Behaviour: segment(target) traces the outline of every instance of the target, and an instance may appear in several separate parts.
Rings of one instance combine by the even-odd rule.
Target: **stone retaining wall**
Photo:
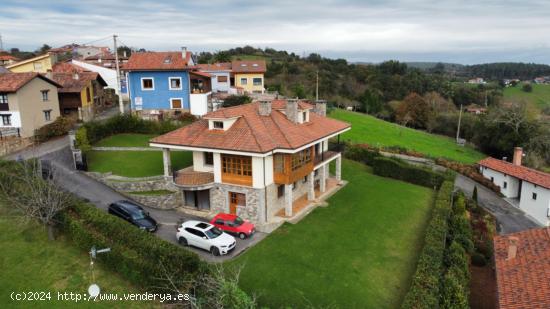
[[[91,177],[99,181],[112,188],[116,191],[127,196],[131,199],[150,207],[161,209],[171,209],[184,206],[183,195],[180,188],[174,185],[171,181],[167,180],[162,176],[157,176],[137,178],[132,178],[113,175],[110,173],[106,173],[88,172],[87,174]],[[155,191],[157,190],[165,190],[172,191],[175,193],[160,195],[144,195],[132,194],[129,192],[144,191]]]

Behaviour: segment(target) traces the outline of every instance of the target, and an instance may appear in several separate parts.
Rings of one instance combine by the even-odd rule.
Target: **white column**
[[[340,154],[336,159],[336,177],[337,181],[341,182],[341,167],[342,159]]]
[[[310,201],[315,199],[315,195],[314,180],[314,172],[311,172],[308,177],[308,195],[307,197]]]
[[[327,164],[326,164],[320,167],[320,169],[321,176],[320,177],[320,192],[323,193],[326,191],[326,187],[327,171]]]
[[[285,184],[285,193],[284,191],[285,197],[285,216],[289,216],[288,217],[292,216],[293,211],[292,209],[293,199],[292,184]]]
[[[164,148],[162,149],[163,153],[163,158],[164,174],[165,178],[170,178],[172,177],[171,164],[170,149],[168,148]]]

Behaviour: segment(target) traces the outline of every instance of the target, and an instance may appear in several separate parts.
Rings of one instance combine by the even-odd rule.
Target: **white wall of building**
[[[193,151],[193,167],[194,171],[203,172],[213,172],[214,170],[214,166],[212,165],[206,165],[205,163],[204,156],[204,152],[198,151]]]
[[[514,196],[509,196],[506,194],[507,192],[502,191],[503,182],[508,180],[504,178],[504,174],[486,167],[481,167],[481,171],[484,177],[490,180],[495,184],[500,187],[501,187],[501,191],[505,197],[512,197]]]
[[[208,71],[208,73],[212,75],[211,81],[212,87],[212,91],[215,92],[229,92],[230,88],[230,72],[224,71]],[[224,76],[227,78],[227,82],[218,82],[218,76]]]
[[[221,170],[221,157],[220,153],[214,153],[214,182],[219,183],[223,182],[222,181]]]
[[[550,190],[540,186],[538,186],[526,181],[523,181],[521,193],[520,208],[539,223],[545,226],[549,226],[550,221],[548,217],[550,205]],[[537,195],[535,200],[533,197],[533,192]]]
[[[11,125],[3,125],[3,123],[0,116],[0,128],[21,128],[21,121],[20,112],[18,111],[2,111],[1,113],[0,111],[0,115],[10,115],[10,119]]]
[[[201,116],[205,115],[208,111],[208,102],[209,98],[211,95],[210,91],[209,93],[195,94],[190,94],[190,113],[196,116]]]
[[[116,70],[99,66],[76,60],[72,60],[72,64],[76,65],[90,71],[99,73],[100,76],[104,79],[107,84],[107,88],[113,88],[117,94],[119,94],[119,90],[117,86]]]
[[[266,156],[265,159],[265,169],[264,166],[264,157],[252,157],[252,166],[253,188],[263,188],[273,183],[273,163],[272,156]],[[263,184],[265,180],[265,185]]]
[[[501,192],[505,197],[510,198],[517,198],[519,195],[519,187],[520,181],[518,178],[490,169],[491,168],[482,167],[482,173],[486,178],[491,179],[493,176],[493,183],[500,187]]]

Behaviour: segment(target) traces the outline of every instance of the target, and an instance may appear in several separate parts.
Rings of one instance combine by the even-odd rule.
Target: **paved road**
[[[42,144],[40,150],[27,151],[21,154],[26,159],[30,157],[40,157],[41,159],[50,161],[57,174],[56,180],[62,188],[88,201],[97,207],[106,211],[110,203],[127,198],[109,187],[79,171],[72,169],[72,156],[68,146],[68,137],[65,142],[48,142],[48,144]],[[159,237],[170,242],[177,244],[176,236],[176,228],[177,224],[187,220],[199,220],[204,221],[204,219],[193,216],[174,210],[162,210],[149,207],[143,206],[159,224],[159,229],[155,234]],[[264,238],[267,235],[259,232],[250,239],[241,240],[237,238],[237,244],[236,249],[229,254],[224,256],[218,257],[213,256],[208,252],[195,248],[187,248],[196,253],[205,260],[211,262],[221,262],[232,258],[238,255]],[[19,155],[10,156],[11,159],[17,159]]]
[[[455,187],[459,189],[469,196],[471,197],[473,192],[474,186],[477,186],[478,194],[478,200],[479,204],[493,215],[494,215],[497,221],[497,230],[499,234],[507,234],[521,231],[541,226],[526,216],[524,212],[517,208],[511,205],[500,197],[494,192],[486,188],[480,184],[464,176],[457,174],[455,181]]]

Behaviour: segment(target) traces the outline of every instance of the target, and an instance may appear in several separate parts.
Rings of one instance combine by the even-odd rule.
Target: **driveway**
[[[57,173],[56,180],[61,187],[87,201],[99,208],[107,211],[108,205],[116,201],[128,198],[83,173],[72,168],[72,156],[68,146],[57,150],[58,147],[48,147],[50,153],[43,149],[40,153],[40,159],[49,160]],[[197,220],[204,221],[204,219],[186,214],[175,210],[162,210],[149,207],[142,205],[159,224],[159,229],[155,234],[159,237],[167,241],[177,244],[176,236],[176,227],[178,222],[182,222],[188,220]],[[234,258],[248,248],[254,245],[267,236],[265,233],[258,232],[250,239],[241,240],[237,238],[237,242],[236,249],[227,255],[218,257],[213,256],[208,252],[192,247],[188,249],[196,253],[204,260],[211,262],[220,262]],[[37,152],[28,153],[29,156],[36,156]],[[17,159],[16,155],[13,159]]]
[[[467,195],[471,197],[473,192],[474,186],[477,186],[479,204],[496,218],[497,224],[497,230],[500,235],[513,233],[541,226],[526,216],[524,212],[510,204],[494,192],[486,188],[482,185],[458,173],[455,179],[455,187],[461,190]]]

